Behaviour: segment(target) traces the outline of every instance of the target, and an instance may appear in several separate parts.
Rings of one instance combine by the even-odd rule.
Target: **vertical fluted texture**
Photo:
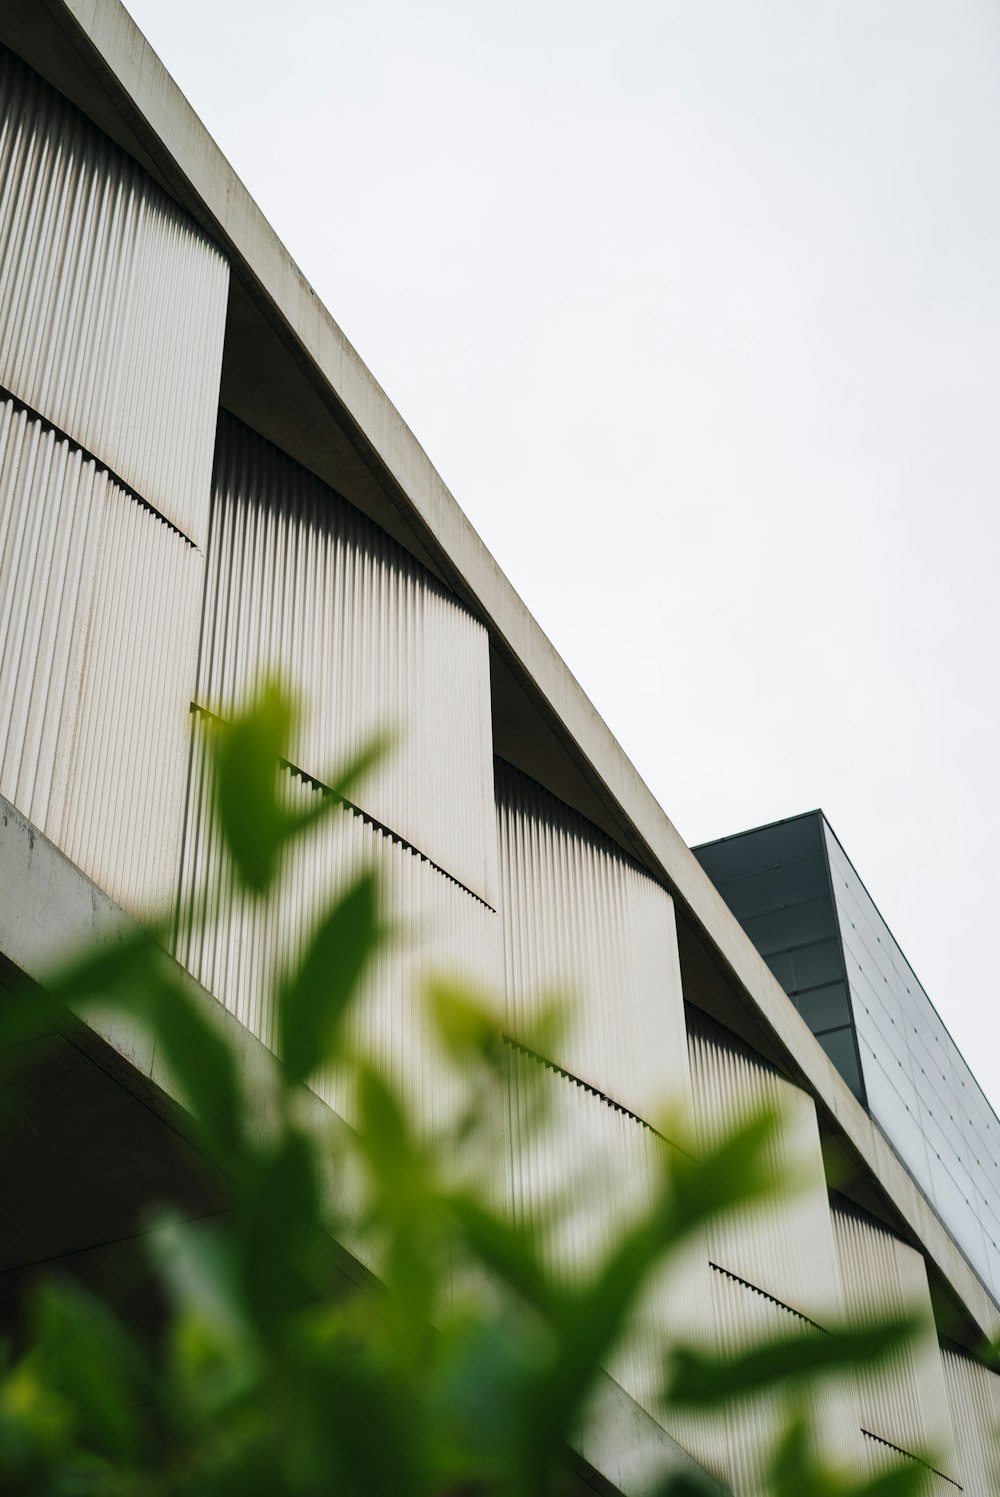
[[[187,762],[187,715],[195,664],[198,601],[204,566],[199,553],[118,485],[93,460],[9,399],[0,399],[0,790],[109,894],[134,911],[171,900],[176,881]]]
[[[458,978],[487,991],[496,987],[497,959],[497,915],[427,861],[346,807],[336,806],[299,841],[287,859],[272,898],[263,903],[249,900],[235,886],[212,813],[213,771],[207,743],[210,720],[199,711],[192,714],[193,741],[176,950],[179,960],[259,1038],[273,1048],[276,1039],[272,981],[301,957],[318,917],[365,867],[378,873],[386,919],[394,924],[396,934],[366,973],[350,1016],[349,1037],[409,1098],[421,1123],[437,1125],[447,1116],[459,1093],[437,1044],[424,999],[428,980],[436,974]],[[355,1118],[355,1097],[332,1070],[315,1079],[315,1090],[350,1122]],[[308,804],[323,791],[288,771],[286,789],[292,804]],[[219,907],[219,921],[200,929],[204,910]]]
[[[942,1348],[941,1357],[956,1443],[958,1475],[965,1493],[970,1497],[994,1497],[1000,1489],[1000,1376],[986,1367],[948,1348]]]
[[[852,1317],[864,1321],[884,1313],[915,1312],[925,1324],[917,1343],[900,1349],[878,1370],[861,1374],[858,1381],[861,1424],[868,1433],[911,1454],[933,1453],[936,1465],[949,1476],[955,1476],[955,1447],[924,1259],[920,1254],[873,1221],[850,1210],[833,1207],[832,1216],[847,1310]]]
[[[700,1145],[705,1145],[719,1130],[737,1124],[741,1119],[765,1109],[778,1113],[782,1127],[768,1148],[767,1163],[777,1186],[785,1182],[786,1190],[760,1208],[717,1223],[710,1231],[709,1251],[712,1261],[822,1325],[840,1313],[842,1300],[815,1106],[810,1096],[783,1077],[733,1035],[695,1010],[688,1010],[689,1047],[696,1128]]]
[[[307,714],[288,757],[321,782],[375,730],[389,730],[396,745],[356,793],[361,807],[490,904],[495,904],[495,830],[492,805],[492,740],[487,633],[433,577],[371,522],[307,472],[230,417],[220,421],[198,694],[198,702],[225,717],[254,687],[262,672],[278,672],[301,698]]]
[[[0,48],[0,383],[90,451],[197,544],[204,545],[228,287],[228,265],[207,238],[133,160],[21,61]]]
[[[694,1455],[725,1477],[736,1497],[753,1497],[760,1489],[761,1476],[791,1418],[802,1413],[809,1419],[811,1435],[819,1455],[858,1479],[865,1473],[863,1439],[857,1420],[852,1388],[813,1386],[804,1397],[795,1386],[739,1400],[724,1421],[715,1414],[704,1422],[689,1418],[683,1434]],[[711,1303],[715,1350],[722,1357],[739,1355],[759,1343],[776,1338],[815,1338],[827,1334],[802,1316],[750,1285],[716,1268],[710,1273]]]
[[[547,1263],[575,1283],[587,1280],[635,1222],[649,1212],[660,1182],[675,1153],[671,1145],[640,1120],[539,1059],[508,1046],[509,1120],[506,1155],[509,1180],[506,1195],[515,1222],[541,1224]],[[607,1371],[655,1418],[663,1421],[659,1398],[663,1382],[663,1352],[672,1339],[695,1340],[701,1328],[708,1287],[704,1243],[699,1240],[678,1253],[652,1275],[620,1342],[606,1360]]]
[[[657,1121],[665,1109],[684,1109],[690,1096],[674,910],[670,896],[587,821],[518,771],[498,762],[496,777],[505,1022],[511,1036],[529,1044],[539,1002],[556,994],[570,1000],[570,1021],[555,1053],[546,1057],[646,1120]]]

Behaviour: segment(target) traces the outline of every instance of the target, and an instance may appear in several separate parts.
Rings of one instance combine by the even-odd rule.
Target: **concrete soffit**
[[[698,948],[737,1008],[789,1074],[816,1098],[822,1122],[901,1222],[979,1329],[991,1337],[1000,1333],[1000,1311],[877,1127],[860,1107],[570,672],[502,573],[408,427],[318,298],[124,8],[115,0],[17,0],[0,18],[0,40],[17,52],[143,164],[211,235],[230,261],[233,287],[223,375],[223,403],[376,520],[447,583],[489,630],[496,681],[503,683],[503,708],[521,721],[501,723],[496,747],[609,833],[672,893],[690,950]],[[547,746],[540,759],[533,759],[539,739]]]

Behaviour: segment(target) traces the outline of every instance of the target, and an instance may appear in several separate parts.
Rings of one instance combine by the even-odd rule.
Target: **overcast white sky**
[[[1000,8],[990,0],[359,0],[128,0],[131,11],[317,290],[421,441],[466,512],[689,843],[821,805],[990,1097],[1000,1107],[1000,983],[997,976],[1000,720],[997,653],[1000,432]]]

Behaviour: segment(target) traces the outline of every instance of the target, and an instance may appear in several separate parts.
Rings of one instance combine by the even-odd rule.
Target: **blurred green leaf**
[[[511,1285],[530,1303],[551,1319],[561,1312],[563,1297],[538,1257],[530,1228],[521,1224],[514,1224],[487,1209],[468,1192],[443,1196],[442,1206],[481,1262],[503,1281]]]
[[[285,844],[349,799],[359,783],[385,755],[392,740],[387,734],[374,734],[352,757],[332,771],[330,782],[300,808],[292,809],[287,800],[288,754],[298,716],[295,704],[278,680],[265,682],[245,710],[229,721],[214,720],[210,737],[216,766],[216,805],[220,825],[230,856],[244,885],[258,895],[266,892],[276,876]]]
[[[528,1390],[519,1435],[525,1446],[525,1468],[537,1471],[542,1492],[549,1467],[560,1446],[574,1435],[603,1359],[622,1333],[630,1307],[656,1259],[658,1248],[657,1235],[646,1220],[625,1236],[583,1291],[565,1296],[557,1322],[554,1352]]]
[[[501,1028],[485,1003],[477,1002],[463,986],[440,981],[432,985],[428,994],[437,1029],[446,1050],[453,1060],[460,1064],[466,1064],[472,1059],[482,1059],[493,1068],[498,1064],[502,1050],[503,1038]]]
[[[380,943],[377,878],[370,872],[362,874],[321,920],[296,971],[285,982],[279,996],[278,1019],[279,1051],[291,1082],[303,1080],[336,1054],[343,1018],[365,968]]]
[[[710,1219],[738,1210],[788,1192],[789,1182],[776,1176],[768,1150],[782,1123],[777,1114],[765,1111],[747,1118],[712,1144],[696,1158],[678,1152],[671,1163],[670,1186],[663,1204],[662,1230],[673,1242],[687,1237]]]
[[[932,1490],[934,1479],[932,1471],[918,1461],[900,1458],[900,1463],[894,1470],[886,1471],[865,1484],[861,1484],[836,1494],[836,1497],[921,1497]],[[776,1493],[774,1497],[793,1497],[790,1489],[786,1494]]]
[[[181,1221],[175,1214],[163,1212],[154,1218],[148,1240],[149,1255],[169,1295],[173,1310],[170,1343],[173,1388],[178,1408],[195,1429],[210,1423],[262,1381],[267,1366],[254,1331],[242,1287],[234,1242],[222,1224]]]
[[[98,945],[71,958],[46,979],[46,988],[53,1000],[66,1006],[98,998],[117,997],[126,1003],[131,996],[140,1007],[149,1000],[149,977],[166,958],[163,948],[165,929],[163,924],[128,925],[112,937],[109,933]]]
[[[670,1474],[656,1490],[655,1497],[721,1497],[725,1490],[720,1483],[707,1474],[703,1476],[693,1472],[684,1471]]]
[[[296,822],[278,795],[280,763],[289,745],[296,717],[290,698],[275,680],[265,683],[247,709],[229,722],[214,722],[211,737],[216,763],[216,803],[220,826],[235,867],[246,886],[258,894],[267,890],[277,871],[280,853]]]
[[[135,1344],[105,1305],[72,1283],[52,1279],[40,1286],[35,1306],[33,1361],[53,1387],[62,1395],[78,1439],[86,1447],[122,1461],[131,1461],[139,1452],[144,1434],[140,1407],[149,1397],[151,1385],[147,1369]]]
[[[359,1349],[346,1349],[338,1356],[313,1364],[294,1389],[307,1409],[308,1417],[295,1420],[294,1443],[288,1462],[289,1490],[296,1493],[335,1494],[339,1497],[422,1497],[429,1492],[429,1468],[426,1456],[427,1433],[418,1414],[418,1402],[390,1369],[369,1358]]]
[[[307,1304],[318,1301],[332,1279],[330,1243],[324,1234],[320,1210],[319,1185],[315,1142],[291,1127],[282,1134],[253,1181],[246,1206],[241,1213],[239,1241],[245,1277],[247,1306],[270,1337],[277,1337]]]
[[[510,1433],[519,1421],[526,1385],[537,1370],[543,1344],[518,1320],[505,1316],[488,1319],[457,1317],[443,1329],[429,1388],[430,1412],[437,1434],[434,1456],[438,1490],[453,1491],[483,1481],[483,1491],[521,1491],[519,1472],[512,1456]]]
[[[244,1168],[245,1143],[243,1124],[245,1105],[234,1052],[224,1032],[207,1017],[191,994],[178,982],[165,977],[158,986],[156,1013],[156,1038],[181,1093],[181,1098],[205,1130],[208,1141],[220,1163],[239,1176]]]
[[[874,1477],[855,1480],[831,1469],[815,1455],[808,1421],[800,1415],[789,1420],[778,1443],[769,1466],[765,1488],[768,1497],[861,1497],[920,1497],[929,1490],[931,1470],[919,1461],[900,1456],[898,1463]]]
[[[795,1334],[766,1341],[741,1354],[719,1356],[699,1348],[679,1346],[671,1350],[665,1400],[675,1407],[711,1407],[738,1397],[763,1392],[782,1384],[880,1365],[918,1332],[921,1324],[913,1317],[888,1317],[873,1325],[845,1326],[830,1334],[817,1328],[813,1334]]]
[[[567,1296],[559,1323],[556,1355],[540,1376],[528,1402],[523,1432],[528,1442],[528,1464],[544,1471],[559,1442],[570,1439],[578,1424],[597,1371],[624,1330],[631,1307],[653,1267],[709,1219],[746,1200],[755,1200],[778,1189],[767,1163],[767,1150],[779,1121],[769,1113],[750,1118],[714,1144],[699,1161],[677,1154],[665,1171],[659,1196],[651,1212],[624,1235],[584,1290]]]
[[[78,1013],[96,1005],[149,1020],[156,985],[168,959],[160,944],[165,931],[162,925],[143,926],[126,923],[119,930],[101,932],[100,943],[67,958],[46,977],[44,987],[25,981],[0,995],[0,1083],[18,1065],[18,1045],[62,1028]]]
[[[387,732],[376,732],[365,742],[355,754],[333,769],[326,787],[328,794],[338,799],[350,801],[354,792],[375,767],[387,757],[395,743],[395,736]]]
[[[359,1145],[381,1189],[381,1197],[387,1212],[395,1216],[410,1215],[415,1203],[423,1204],[426,1198],[427,1186],[424,1160],[411,1133],[407,1119],[398,1099],[382,1077],[368,1065],[359,1067]]]

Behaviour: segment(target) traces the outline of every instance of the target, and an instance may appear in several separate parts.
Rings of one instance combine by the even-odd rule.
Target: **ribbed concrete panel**
[[[545,1246],[548,1263],[574,1282],[587,1281],[634,1223],[649,1211],[664,1168],[668,1165],[673,1147],[639,1120],[558,1071],[513,1046],[508,1049],[509,1070],[508,1203],[516,1221],[546,1223]],[[703,1242],[697,1240],[654,1275],[640,1299],[623,1340],[608,1359],[607,1370],[646,1411],[663,1423],[659,1397],[663,1382],[663,1352],[672,1339],[697,1340],[704,1334],[708,1271]]]
[[[1000,1376],[981,1364],[947,1348],[942,1348],[941,1358],[956,1444],[957,1471],[963,1490],[971,1497],[994,1497],[1000,1490]]]
[[[874,1436],[910,1454],[933,1453],[937,1467],[948,1477],[956,1477],[955,1445],[925,1266],[922,1256],[872,1220],[835,1205],[832,1216],[848,1315],[863,1320],[889,1312],[917,1313],[927,1327],[915,1345],[900,1351],[881,1370],[858,1376],[859,1404],[862,1427]]]
[[[718,1132],[763,1109],[775,1111],[782,1120],[781,1130],[771,1144],[767,1161],[776,1181],[794,1181],[795,1188],[758,1210],[718,1224],[710,1230],[709,1253],[712,1261],[823,1326],[839,1316],[843,1303],[815,1108],[812,1098],[773,1069],[732,1034],[696,1010],[689,1010],[688,1037],[696,1130],[701,1145],[707,1144]]]
[[[863,1438],[865,1466],[864,1473],[868,1480],[884,1477],[901,1466],[921,1466],[924,1485],[920,1488],[922,1497],[955,1497],[964,1489],[960,1484],[895,1447],[864,1432]],[[990,1488],[991,1495],[995,1492],[995,1488]]]
[[[7,398],[0,401],[0,705],[3,715],[0,742],[0,790],[37,824],[46,826],[59,747],[72,735],[90,609],[92,605],[103,515],[114,486],[105,472]]]
[[[492,739],[487,632],[424,569],[354,508],[239,423],[224,416],[220,422],[198,701],[224,717],[253,688],[263,671],[279,672],[301,697],[308,715],[289,757],[319,781],[378,729],[398,734],[397,747],[357,793],[361,806],[491,905],[495,905],[495,833],[492,790]]]
[[[814,1388],[804,1406],[794,1391],[739,1401],[724,1421],[714,1414],[704,1421],[684,1419],[685,1429],[675,1435],[698,1459],[730,1484],[735,1497],[750,1497],[761,1490],[762,1475],[789,1420],[798,1411],[808,1417],[819,1454],[856,1478],[864,1474],[865,1464],[862,1438],[850,1389]],[[721,1355],[738,1355],[764,1340],[798,1335],[805,1339],[825,1334],[805,1319],[752,1286],[715,1269],[709,1275],[710,1304],[715,1348]]]
[[[167,525],[135,500],[79,449],[8,399],[0,401],[0,790],[109,894],[134,912],[171,900],[175,885],[182,825],[187,753],[187,711],[195,668],[198,612],[204,565],[200,554]]]
[[[264,1043],[275,1046],[275,1020],[271,999],[272,976],[285,970],[301,956],[317,918],[365,867],[379,874],[386,917],[397,925],[397,935],[365,977],[351,1016],[350,1037],[411,1100],[418,1118],[430,1126],[447,1117],[459,1091],[437,1047],[422,995],[432,975],[453,976],[488,991],[496,987],[498,960],[496,915],[428,862],[346,808],[338,806],[297,843],[284,868],[274,898],[262,905],[245,899],[233,886],[211,812],[211,763],[206,751],[207,720],[194,712],[192,766],[182,869],[177,958]],[[334,1074],[317,1079],[315,1090],[350,1122],[355,1118],[355,1099]],[[289,772],[286,783],[291,803],[307,802],[323,792]],[[192,931],[206,905],[220,907],[221,919],[205,932]]]
[[[518,771],[498,762],[496,777],[504,995],[508,1033],[529,1043],[540,1002],[555,995],[570,999],[570,1022],[551,1060],[646,1120],[657,1120],[667,1108],[686,1109],[690,1096],[674,909],[669,894],[622,855],[599,830]]]
[[[93,453],[195,542],[204,545],[228,287],[228,266],[206,237],[131,159],[12,54],[0,49],[0,382]]]

